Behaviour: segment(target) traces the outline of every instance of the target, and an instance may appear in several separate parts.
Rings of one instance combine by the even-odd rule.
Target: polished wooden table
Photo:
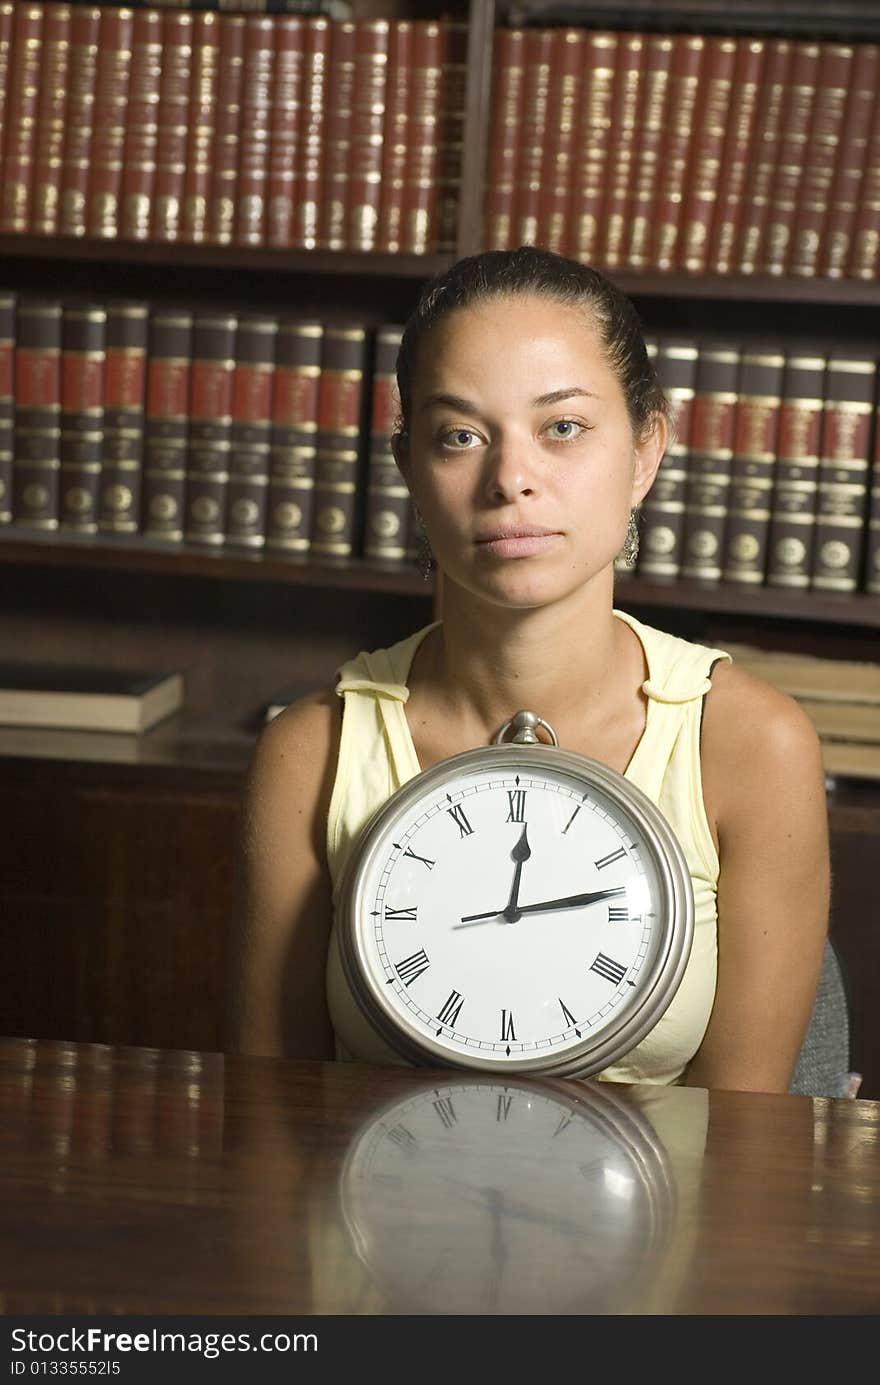
[[[5,1314],[460,1314],[873,1314],[880,1310],[880,1104],[550,1080],[540,1081],[221,1056],[217,1054],[0,1039],[0,1306]]]

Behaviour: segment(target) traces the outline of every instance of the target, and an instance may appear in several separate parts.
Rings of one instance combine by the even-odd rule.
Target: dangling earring
[[[640,540],[638,526],[637,512],[634,507],[630,512],[627,529],[621,554],[624,564],[630,568],[635,567],[638,557]]]
[[[414,509],[414,513],[417,541],[417,564],[423,581],[428,582],[431,578],[434,567],[434,556],[427,535],[422,517],[418,509]]]

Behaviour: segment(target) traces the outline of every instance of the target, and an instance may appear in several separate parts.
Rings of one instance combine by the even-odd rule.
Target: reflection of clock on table
[[[418,1064],[476,1069],[499,1073],[535,1072],[584,1076],[600,1071],[626,1054],[653,1028],[675,995],[689,956],[693,934],[693,893],[684,855],[665,818],[643,792],[619,774],[595,760],[558,748],[552,728],[531,712],[519,712],[499,733],[495,744],[446,759],[409,781],[378,810],[354,845],[341,883],[337,917],[341,960],[350,988],[366,1019],[399,1054]],[[554,743],[539,741],[541,727]]]
[[[501,1080],[457,1073],[439,1082],[419,1081],[413,1093],[389,1103],[354,1136],[341,1175],[341,1207],[355,1249],[392,1313],[527,1314],[639,1312],[662,1261],[675,1220],[675,1189],[665,1152],[651,1124],[633,1103],[624,1101],[609,1085],[523,1078]]]

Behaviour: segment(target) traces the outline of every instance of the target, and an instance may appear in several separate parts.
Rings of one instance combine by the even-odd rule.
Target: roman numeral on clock
[[[386,906],[384,916],[386,921],[400,921],[417,922],[417,906],[407,907],[397,909]]]
[[[459,840],[473,833],[473,829],[460,803],[446,810],[459,829],[460,835]]]
[[[512,1101],[512,1095],[505,1093],[499,1093],[497,1100],[496,1123],[502,1123],[507,1121],[510,1112]]]
[[[457,1022],[463,1003],[463,996],[453,989],[436,1018],[443,1024],[452,1027]]]
[[[576,1018],[568,1009],[564,1002],[559,997],[559,1002],[567,1025],[571,1026],[576,1024]],[[580,1036],[580,1030],[575,1030],[579,1038]]]
[[[516,1040],[514,1025],[513,1012],[502,1008],[501,1015],[501,1032],[500,1037],[502,1041],[512,1040]]]
[[[628,912],[628,908],[625,906],[609,906],[609,922],[627,922],[629,917]]]
[[[623,848],[619,848],[600,859],[594,862],[597,869],[602,869],[611,864],[626,857],[626,853]]]
[[[518,789],[514,791],[508,791],[509,810],[506,822],[512,822],[525,823],[526,799],[526,790],[522,789]]]
[[[457,1118],[451,1098],[445,1097],[438,1097],[433,1103],[434,1108],[441,1121],[446,1128],[450,1128],[456,1124]]]
[[[615,984],[619,984],[626,974],[626,967],[613,959],[600,952],[589,969],[599,975]]]
[[[407,987],[424,972],[428,969],[430,962],[424,950],[423,948],[395,966],[399,977]]]
[[[403,851],[403,855],[419,861],[427,867],[431,871],[436,863],[435,861],[418,855],[410,848],[408,847]],[[400,849],[397,843],[394,844],[396,848]]]

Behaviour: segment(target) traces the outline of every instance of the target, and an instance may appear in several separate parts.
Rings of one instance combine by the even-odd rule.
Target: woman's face
[[[622,545],[631,508],[642,499],[655,475],[666,439],[663,424],[641,444],[634,438],[622,390],[604,354],[597,331],[585,311],[533,295],[495,299],[451,313],[422,341],[414,377],[408,453],[399,458],[441,569],[460,587],[491,600],[525,608],[559,600],[609,568]]]

